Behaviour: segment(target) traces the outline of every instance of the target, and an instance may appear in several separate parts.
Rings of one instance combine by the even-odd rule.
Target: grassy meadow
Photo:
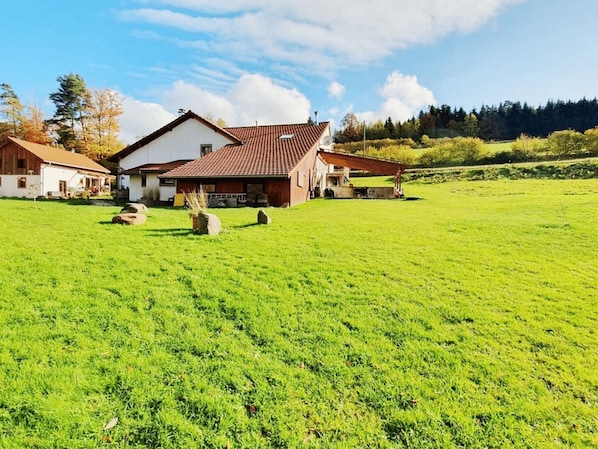
[[[0,198],[0,448],[509,448],[598,447],[598,183],[594,180],[525,180],[404,184],[406,194],[422,200],[315,200],[291,209],[268,209],[273,221],[270,226],[256,226],[257,209],[218,209],[224,231],[217,238],[191,234],[191,220],[183,209],[153,208],[143,226],[127,227],[110,223],[119,208]]]

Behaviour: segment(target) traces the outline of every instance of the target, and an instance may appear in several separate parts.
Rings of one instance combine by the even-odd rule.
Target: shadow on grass
[[[183,237],[195,234],[191,228],[170,228],[168,229],[149,229],[145,230],[146,234],[149,236],[161,237],[166,236]]]
[[[186,237],[192,235],[201,237],[202,235],[195,233],[192,229],[188,228],[169,228],[165,229],[149,229],[145,230],[146,235],[156,237],[168,236],[179,237]],[[222,229],[221,234],[226,233],[227,229],[232,230],[239,230],[254,227],[260,225],[257,223],[246,223],[248,224],[234,225],[228,226]]]
[[[252,227],[259,226],[259,223],[247,223],[245,224],[230,226],[230,228],[235,229],[241,229],[248,228]]]

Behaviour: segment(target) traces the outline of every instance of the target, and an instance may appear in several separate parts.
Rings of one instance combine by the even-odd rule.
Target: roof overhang
[[[95,171],[88,168],[75,165],[69,165],[65,164],[57,163],[47,160],[43,160],[43,164],[48,167],[58,167],[72,170],[76,170],[80,173],[91,174],[99,176],[110,176],[110,172],[107,168],[105,171]]]
[[[323,151],[317,152],[324,162],[330,165],[340,166],[358,170],[362,170],[370,172],[374,174],[383,175],[390,175],[395,176],[404,172],[405,166],[396,162],[391,161],[365,157],[348,154]]]
[[[103,178],[114,179],[117,177],[108,173],[102,173],[85,170],[77,170],[77,173],[82,174],[86,176],[100,177]]]
[[[272,178],[283,179],[287,179],[290,177],[288,174],[270,175],[243,174],[241,175],[203,175],[181,176],[170,176],[158,175],[158,178],[179,179],[249,179],[247,178],[256,179],[265,179]]]
[[[136,175],[146,173],[155,173],[162,174],[179,167],[191,161],[192,160],[179,160],[163,163],[146,164],[128,169],[123,171],[119,174],[128,175]]]

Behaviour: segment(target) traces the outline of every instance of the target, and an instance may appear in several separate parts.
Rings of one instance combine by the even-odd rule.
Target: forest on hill
[[[496,106],[483,105],[479,110],[474,109],[468,112],[461,108],[455,108],[447,105],[429,106],[428,111],[421,111],[418,116],[403,122],[393,120],[389,117],[384,121],[380,120],[368,124],[360,122],[354,114],[350,113],[345,116],[334,136],[337,143],[355,142],[364,140],[364,135],[368,140],[387,139],[411,139],[420,143],[424,135],[432,139],[448,137],[477,137],[485,141],[496,141],[513,140],[523,135],[537,137],[547,137],[553,132],[563,130],[573,130],[581,133],[598,125],[598,99],[588,100],[584,98],[578,101],[549,101],[544,106],[534,107],[524,103],[507,101]]]

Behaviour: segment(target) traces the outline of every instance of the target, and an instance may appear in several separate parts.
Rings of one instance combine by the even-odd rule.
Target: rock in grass
[[[216,215],[207,213],[202,213],[198,215],[198,227],[196,231],[198,234],[205,235],[218,235],[221,230],[221,221]]]
[[[139,213],[146,214],[149,210],[145,204],[141,203],[127,203],[123,208],[120,213]]]
[[[258,213],[257,220],[258,224],[262,224],[267,225],[271,224],[272,221],[270,216],[263,210],[260,210]]]
[[[139,213],[122,213],[113,217],[112,222],[115,223],[129,225],[140,225],[144,224],[147,218],[146,215]]]

